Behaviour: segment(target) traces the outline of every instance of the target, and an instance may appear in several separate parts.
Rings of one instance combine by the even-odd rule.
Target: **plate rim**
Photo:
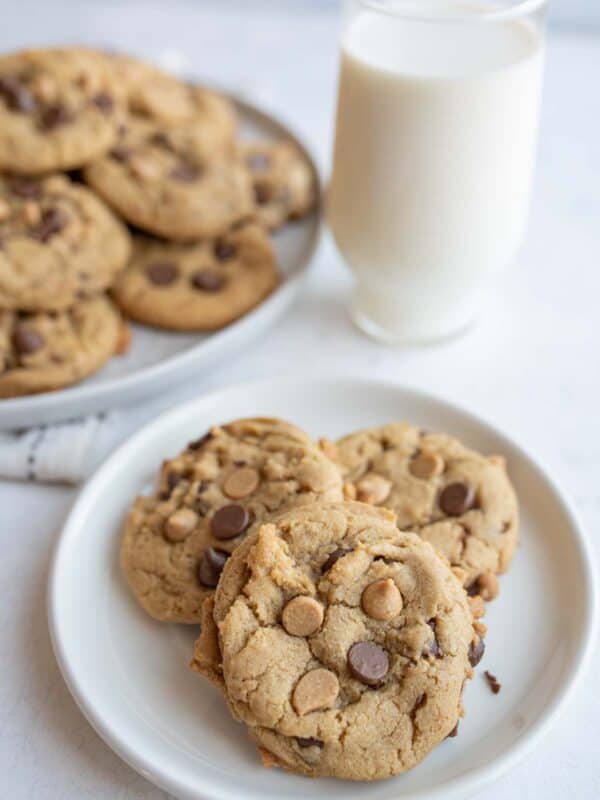
[[[345,382],[377,390],[394,391],[417,400],[432,402],[445,410],[470,419],[510,447],[536,473],[552,492],[569,522],[572,541],[576,543],[582,574],[586,602],[584,616],[580,621],[577,645],[567,671],[552,698],[524,735],[508,747],[506,751],[489,764],[479,767],[452,779],[436,789],[418,790],[405,797],[449,800],[467,797],[495,781],[527,757],[559,718],[588,668],[597,634],[598,622],[598,574],[590,539],[571,498],[532,450],[524,447],[483,416],[428,390],[400,382],[341,372],[333,375],[305,374],[230,384],[197,397],[160,414],[133,434],[112,453],[86,482],[75,499],[53,549],[48,575],[46,596],[48,624],[52,646],[60,671],[70,693],[83,715],[108,746],[133,769],[160,788],[182,798],[196,797],[205,800],[236,800],[236,796],[225,788],[208,794],[203,788],[191,790],[171,774],[166,774],[147,760],[118,733],[111,730],[110,725],[85,692],[70,665],[61,636],[59,615],[60,589],[56,578],[63,553],[79,526],[78,521],[121,459],[133,451],[141,440],[149,437],[204,404],[217,406],[220,397],[234,393],[316,383],[322,391],[324,381],[339,384]]]
[[[324,232],[323,205],[324,184],[318,161],[308,144],[306,137],[298,131],[296,125],[278,111],[273,112],[256,104],[244,94],[217,87],[220,93],[231,100],[242,113],[268,124],[279,136],[288,138],[298,146],[310,165],[317,184],[317,203],[309,216],[314,217],[314,225],[306,242],[306,253],[296,273],[282,281],[267,298],[238,319],[219,330],[214,331],[210,337],[164,359],[121,376],[111,378],[99,384],[89,384],[86,379],[61,389],[11,398],[0,398],[0,431],[13,429],[19,425],[14,422],[21,414],[23,426],[28,415],[42,416],[45,412],[50,414],[49,420],[44,419],[43,423],[67,420],[80,415],[77,407],[85,404],[91,407],[83,413],[97,413],[107,408],[114,399],[115,392],[120,395],[114,404],[119,407],[128,405],[148,389],[156,397],[167,389],[166,382],[170,376],[181,383],[189,373],[186,369],[201,371],[203,366],[195,363],[202,355],[205,368],[210,369],[216,354],[227,351],[232,339],[241,338],[246,328],[250,338],[254,324],[270,327],[296,297],[314,264]],[[64,404],[68,410],[64,412],[59,411]]]

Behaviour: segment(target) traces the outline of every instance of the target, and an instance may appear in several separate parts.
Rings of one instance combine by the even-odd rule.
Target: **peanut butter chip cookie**
[[[169,126],[144,117],[130,117],[121,128],[118,141],[106,156],[91,164],[84,172],[85,179],[103,198],[129,222],[151,233],[171,239],[183,240],[222,234],[234,223],[251,214],[253,207],[252,181],[248,172],[236,157],[207,146],[204,127],[190,122]]]
[[[106,152],[115,140],[124,109],[123,100],[112,73],[95,54],[74,48],[69,49],[26,50],[0,57],[0,169],[18,173],[34,174],[55,170],[79,168]]]
[[[351,434],[337,442],[335,456],[346,484],[345,492],[359,500],[392,509],[397,515],[399,528],[414,530],[448,560],[471,594],[480,595],[488,601],[498,593],[497,573],[505,572],[510,563],[518,540],[518,508],[515,494],[508,477],[503,458],[481,456],[447,435],[429,433],[407,424],[396,423]]]
[[[246,723],[266,762],[311,776],[331,776],[359,781],[386,778],[411,768],[453,731],[462,712],[462,689],[483,649],[464,591],[447,565],[415,534],[398,532],[392,512],[355,502],[315,504],[289,510],[254,529],[226,563],[215,595],[206,604],[203,628],[191,666],[221,687],[234,717]]]
[[[272,142],[261,141],[241,143],[238,148],[243,161],[252,175],[256,216],[268,229],[277,229],[289,219],[297,219],[308,213],[316,205],[316,180],[309,163],[296,146],[288,141]]]
[[[119,313],[110,301],[102,295],[92,299],[80,301],[68,311],[52,313],[41,312],[32,314],[9,311],[0,311],[0,397],[10,397],[58,389],[78,381],[99,369],[111,356],[120,351],[124,336],[124,324]]]
[[[250,310],[275,288],[278,278],[274,251],[268,236],[262,227],[254,223],[248,223],[219,237],[189,244],[167,242],[141,237],[135,238],[134,253],[129,265],[118,278],[113,290],[116,301],[129,316],[147,324],[179,330],[210,330],[222,327]],[[233,499],[238,492],[242,496],[255,478],[252,472],[241,472],[230,481],[229,494]]]
[[[0,177],[0,309],[60,311],[70,307],[79,298],[94,294],[106,288],[125,265],[130,253],[130,238],[126,229],[92,192],[61,174],[39,179],[24,177]]]
[[[213,592],[225,563],[253,523],[259,523],[283,508],[324,500],[341,499],[341,480],[335,467],[300,429],[284,421],[258,418],[237,421],[212,429],[175,458],[162,464],[157,492],[136,500],[126,522],[121,549],[121,561],[124,573],[137,600],[149,614],[159,620],[192,623],[200,622],[202,601]]]

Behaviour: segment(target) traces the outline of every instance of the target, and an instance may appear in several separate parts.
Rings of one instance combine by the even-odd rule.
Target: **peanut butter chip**
[[[259,483],[259,476],[256,470],[250,467],[241,467],[232,472],[227,478],[224,483],[223,488],[224,493],[231,499],[241,499],[248,496],[254,492]]]
[[[443,472],[444,466],[444,461],[438,454],[434,453],[421,452],[410,461],[409,470],[412,475],[420,479],[427,480],[438,476]]]
[[[362,594],[362,606],[366,614],[370,617],[377,620],[390,620],[397,616],[402,609],[403,603],[401,594],[393,580],[391,578],[378,580],[372,583],[365,588]]]
[[[309,636],[317,632],[320,628],[323,621],[323,610],[321,604],[313,598],[308,596],[296,596],[285,605],[282,614],[282,622],[283,626],[288,633],[295,636]]]
[[[174,512],[167,520],[165,526],[165,534],[167,539],[174,542],[179,542],[184,540],[192,532],[198,521],[198,515],[191,509],[183,508]]]
[[[376,505],[385,501],[389,494],[392,486],[392,482],[374,473],[368,473],[356,483],[357,496],[357,500],[367,503]]]
[[[292,704],[298,715],[304,715],[313,711],[331,708],[335,702],[339,692],[339,683],[335,673],[322,668],[317,668],[303,675],[297,683],[292,695]]]

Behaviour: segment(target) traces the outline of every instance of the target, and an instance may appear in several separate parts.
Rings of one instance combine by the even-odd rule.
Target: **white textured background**
[[[537,185],[528,242],[518,262],[502,281],[476,328],[460,339],[436,347],[393,351],[377,346],[352,329],[342,308],[349,281],[330,243],[326,242],[306,293],[289,318],[248,352],[222,366],[208,377],[120,418],[123,437],[163,408],[206,389],[253,378],[289,372],[300,361],[319,369],[348,371],[389,378],[435,391],[484,415],[539,455],[573,496],[600,552],[600,320],[600,42],[592,22],[600,22],[600,0],[557,0],[554,17],[569,24],[564,30],[557,24],[551,35]],[[268,105],[282,110],[305,134],[325,169],[329,158],[336,66],[336,3],[326,1],[168,2],[40,2],[3,0],[0,48],[48,41],[99,41],[177,60],[178,51],[201,75],[232,85],[253,88]],[[52,544],[76,493],[65,489],[0,483],[0,654],[0,800],[162,800],[166,797],[116,758],[83,719],[62,682],[50,648],[45,619],[45,580]],[[544,800],[595,800],[600,797],[600,697],[597,662],[561,720],[529,759],[483,794],[487,800],[528,797]]]

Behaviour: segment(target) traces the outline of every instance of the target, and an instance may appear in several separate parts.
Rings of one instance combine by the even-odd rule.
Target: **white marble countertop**
[[[305,295],[287,319],[248,352],[191,385],[117,419],[122,437],[161,410],[208,388],[293,371],[296,364],[309,361],[314,370],[338,370],[387,378],[432,390],[484,415],[540,456],[574,498],[599,552],[597,530],[600,524],[600,364],[598,298],[600,294],[600,95],[600,38],[556,32],[551,36],[538,174],[529,238],[516,266],[505,275],[476,327],[459,339],[431,348],[390,350],[365,339],[349,324],[342,304],[350,283],[329,241],[325,242]],[[83,719],[62,681],[50,647],[45,614],[45,581],[51,549],[75,495],[75,490],[0,482],[0,534],[2,538],[0,628],[3,655],[0,683],[0,796],[15,800],[105,800],[166,797],[118,759]],[[187,55],[186,64],[215,80],[252,89],[272,108],[281,109],[305,134],[326,170],[330,145],[336,66],[336,20],[331,6],[317,7],[291,21],[272,3],[267,14],[257,2],[250,15],[229,4],[89,3],[55,2],[44,7],[22,0],[0,32],[0,46],[69,39],[107,42],[152,53],[163,52],[175,64],[179,49]],[[597,744],[600,739],[600,696],[592,668],[562,717],[534,754],[484,793],[489,800],[526,796],[585,800],[600,797]]]

